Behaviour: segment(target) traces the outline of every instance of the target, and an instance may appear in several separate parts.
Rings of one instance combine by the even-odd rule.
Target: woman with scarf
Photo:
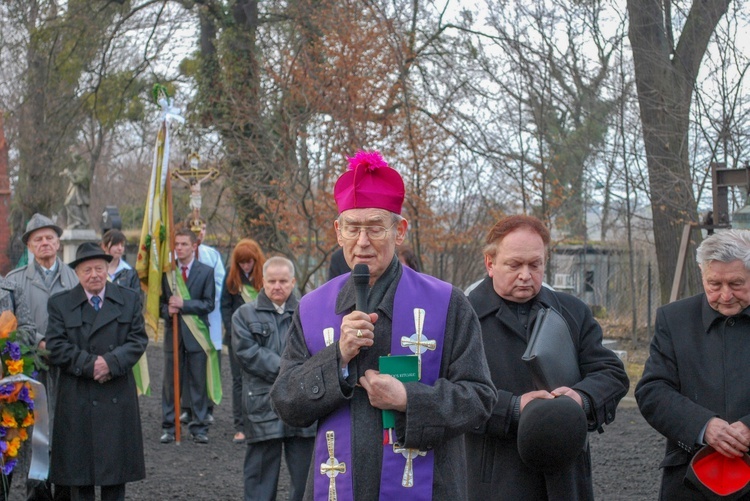
[[[242,305],[255,299],[263,286],[262,271],[265,260],[264,254],[255,240],[247,238],[239,241],[233,250],[221,295],[221,314],[225,329],[223,342],[228,348],[232,380],[232,407],[235,432],[233,443],[241,444],[245,441],[242,399],[242,369],[236,357],[231,343],[232,315]]]

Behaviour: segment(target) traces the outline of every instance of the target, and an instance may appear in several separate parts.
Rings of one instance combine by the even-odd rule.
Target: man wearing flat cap
[[[466,435],[466,453],[469,472],[469,500],[505,499],[544,500],[548,499],[593,500],[590,453],[587,441],[577,447],[577,453],[569,463],[562,461],[554,468],[540,468],[538,463],[529,461],[534,440],[520,434],[524,428],[531,430],[537,427],[521,427],[528,406],[533,400],[563,398],[572,400],[583,410],[589,431],[600,430],[614,420],[617,405],[628,389],[629,381],[621,361],[612,351],[602,346],[602,331],[588,307],[576,297],[542,287],[550,237],[549,231],[539,219],[524,215],[513,215],[501,219],[488,232],[484,251],[487,276],[468,296],[478,316],[492,380],[498,391],[498,400],[486,424]],[[560,384],[561,378],[544,382],[550,387],[543,387],[522,358],[530,343],[530,336],[537,318],[550,315],[548,309],[554,310],[552,318],[557,318],[559,330],[545,331],[553,335],[561,333],[561,348],[568,348],[567,369],[572,369],[575,378],[566,378],[568,384]],[[555,432],[568,435],[572,432],[557,425]],[[549,449],[549,456],[556,456],[560,451]],[[559,350],[554,359],[561,359]]]
[[[333,224],[348,265],[361,270],[339,276],[303,297],[295,313],[277,379],[270,394],[279,417],[291,426],[306,427],[318,420],[315,449],[304,499],[316,500],[391,499],[432,499],[455,500],[466,498],[466,473],[462,434],[485,421],[496,399],[484,356],[477,319],[462,292],[450,285],[402,266],[396,256],[396,247],[404,241],[409,223],[400,215],[404,197],[404,183],[398,172],[388,166],[378,152],[360,152],[349,160],[349,170],[339,178],[333,192],[340,214]],[[417,381],[404,382],[379,371],[379,357],[404,354],[421,360]],[[361,286],[370,287],[365,299],[355,300]],[[393,417],[384,428],[383,410],[391,411]],[[360,282],[363,266],[367,266],[369,281]]]
[[[78,279],[74,271],[58,257],[62,229],[46,216],[36,213],[31,217],[21,238],[28,250],[30,259],[27,265],[13,270],[5,277],[8,281],[16,283],[24,292],[24,299],[31,313],[36,330],[36,342],[41,349],[45,348],[45,336],[48,320],[47,303],[51,295],[70,289],[78,284]],[[48,405],[51,431],[54,425],[54,418],[56,386],[60,371],[53,367],[47,371],[40,371],[38,379],[46,387],[48,394]],[[43,481],[28,479],[27,484],[27,501],[45,501],[53,498],[51,486]],[[63,487],[56,487],[54,499],[67,499],[70,493]]]
[[[125,483],[144,479],[145,473],[140,416],[135,381],[132,369],[146,349],[148,340],[141,311],[139,292],[107,282],[108,263],[112,258],[94,243],[84,243],[77,249],[76,260],[70,263],[81,282],[72,289],[52,296],[48,303],[49,320],[46,336],[50,364],[60,369],[50,471],[50,479],[54,484],[70,486],[72,500],[95,500],[94,486],[101,486],[101,500],[125,500]]]
[[[667,438],[665,456],[661,464],[662,476],[660,499],[716,499],[701,490],[701,482],[685,482],[691,461],[698,452],[711,452],[703,448],[710,445],[715,452],[705,459],[709,464],[725,458],[745,459],[750,446],[750,372],[747,365],[750,360],[750,242],[750,230],[719,230],[704,240],[697,249],[697,261],[700,267],[704,292],[663,306],[657,309],[654,335],[642,377],[636,388],[635,395],[640,411],[651,426]],[[734,474],[744,472],[744,479],[715,477],[715,482],[743,487],[750,479],[747,465],[743,464]],[[750,499],[749,493],[739,499]],[[701,467],[696,472],[700,479]]]

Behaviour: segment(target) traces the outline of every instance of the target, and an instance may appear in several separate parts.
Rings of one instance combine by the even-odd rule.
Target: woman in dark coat
[[[73,486],[75,492],[102,486],[102,499],[111,499],[103,491],[120,489],[122,495],[112,499],[124,499],[124,483],[145,479],[141,424],[135,381],[132,369],[146,349],[148,342],[138,292],[106,282],[106,262],[111,258],[93,244],[83,244],[71,266],[75,268],[81,283],[72,289],[52,296],[48,304],[49,320],[46,336],[50,364],[60,368],[53,433],[50,478],[53,484]],[[98,267],[89,275],[83,275],[90,264]],[[98,299],[96,303],[88,298],[87,293]],[[95,274],[95,286],[90,285]]]
[[[109,264],[108,271],[108,280],[121,286],[140,291],[140,282],[136,270],[131,267],[123,258],[125,247],[127,241],[125,236],[120,230],[112,229],[106,232],[102,238],[101,247],[108,255],[112,256],[112,260]]]
[[[241,239],[233,250],[222,291],[220,303],[222,319],[225,328],[224,343],[228,348],[232,380],[232,399],[233,421],[235,432],[233,440],[237,444],[245,442],[243,409],[242,402],[242,371],[241,366],[234,352],[231,340],[232,332],[232,316],[239,307],[254,300],[263,286],[262,271],[265,260],[264,254],[255,240],[249,239]]]

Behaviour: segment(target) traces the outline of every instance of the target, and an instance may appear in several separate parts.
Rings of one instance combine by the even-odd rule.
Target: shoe
[[[190,418],[187,412],[183,412],[180,416],[180,422],[184,424],[185,424],[189,423],[190,419]]]
[[[161,437],[160,440],[161,443],[166,444],[170,443],[175,441],[175,435],[172,433],[168,432],[164,432]]]
[[[207,421],[207,425],[213,425],[215,422],[215,420],[212,414],[209,414],[208,413],[206,423]]]
[[[206,444],[208,443],[208,439],[207,435],[203,434],[193,434],[192,436],[194,443],[199,444]]]
[[[243,432],[239,431],[237,432],[236,432],[233,438],[233,443],[238,444],[244,444],[246,440],[246,438]]]

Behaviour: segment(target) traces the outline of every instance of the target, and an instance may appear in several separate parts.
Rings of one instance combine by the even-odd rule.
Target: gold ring
[[[363,336],[362,331],[358,329],[356,334],[357,338],[362,338]]]

